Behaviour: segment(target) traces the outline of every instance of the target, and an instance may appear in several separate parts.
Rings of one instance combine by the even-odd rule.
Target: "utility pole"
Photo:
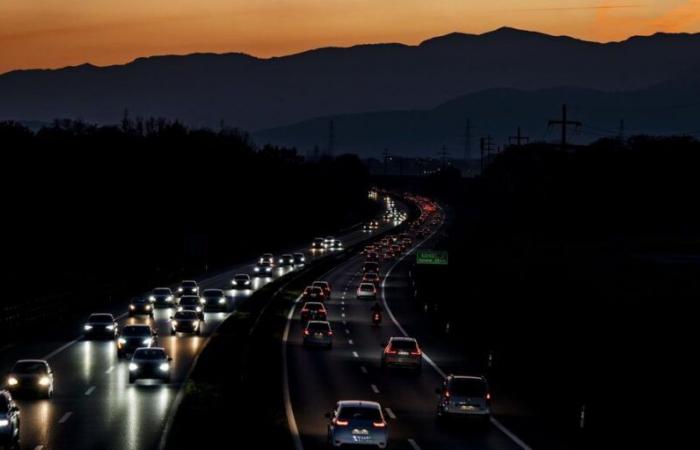
[[[491,135],[489,135],[485,138],[481,137],[480,142],[480,152],[481,150],[480,164],[481,172],[483,172],[484,166],[484,153],[486,153],[488,159],[493,149],[493,140]]]
[[[390,154],[388,149],[385,149],[383,153],[384,163],[384,174],[387,175],[388,173],[388,165],[391,158]]]
[[[562,129],[561,142],[561,146],[562,150],[565,150],[567,145],[567,132],[568,126],[574,126],[578,128],[582,126],[582,123],[579,121],[574,121],[568,120],[567,111],[567,107],[565,103],[562,107],[562,116],[561,120],[549,120],[548,126],[556,125],[560,125]]]
[[[509,144],[512,145],[514,140],[516,146],[521,146],[523,142],[528,144],[529,140],[529,136],[522,136],[520,126],[518,126],[517,131],[517,135],[515,136],[510,136],[509,139]]]
[[[464,160],[466,162],[470,159],[471,155],[471,123],[469,118],[466,122],[465,135]]]
[[[446,167],[447,157],[449,154],[445,145],[443,145],[441,150],[439,153],[440,156],[442,161],[442,170],[444,171]]]
[[[331,119],[329,125],[328,146],[328,155],[332,157],[334,153],[335,138],[334,133],[334,121],[335,120]]]

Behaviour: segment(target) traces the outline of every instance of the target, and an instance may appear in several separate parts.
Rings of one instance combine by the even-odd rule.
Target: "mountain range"
[[[609,119],[588,122],[597,128],[615,128],[620,118],[629,118],[636,128],[652,130],[655,118],[647,122],[632,116],[644,114],[634,106],[655,108],[675,106],[664,90],[677,91],[694,84],[694,77],[700,70],[700,34],[658,34],[611,43],[598,43],[507,28],[478,35],[455,33],[427,40],[418,45],[388,44],[359,45],[347,48],[323,48],[287,56],[263,59],[239,53],[147,57],[122,65],[98,67],[89,64],[53,70],[19,70],[0,75],[0,120],[45,121],[69,117],[100,123],[117,123],[127,109],[132,116],[177,118],[190,125],[218,127],[220,123],[253,131],[258,138],[309,146],[314,141],[322,146],[327,141],[329,117],[337,117],[338,148],[361,151],[375,148],[359,138],[354,127],[346,128],[346,121],[369,122],[370,131],[397,123],[396,138],[407,140],[406,127],[421,117],[438,122],[450,115],[450,122],[437,123],[433,131],[415,132],[427,138],[413,149],[436,145],[433,135],[444,128],[444,140],[461,135],[467,116],[477,125],[496,134],[501,122],[509,129],[536,115],[538,122],[558,113],[561,102],[576,102],[593,111],[618,106],[632,113],[613,112]],[[315,123],[326,124],[314,132]],[[380,118],[389,122],[370,123]],[[601,111],[591,115],[604,118]]]

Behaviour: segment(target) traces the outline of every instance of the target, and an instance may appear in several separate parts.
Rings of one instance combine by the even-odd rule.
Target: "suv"
[[[380,448],[386,448],[389,440],[387,423],[384,418],[380,404],[376,402],[351,400],[353,401],[339,401],[333,411],[325,415],[330,421],[327,428],[328,442],[333,447],[340,447],[344,445],[371,445]]]
[[[472,376],[461,376],[449,375],[444,381],[441,387],[436,389],[436,393],[440,395],[437,407],[437,417],[440,419],[448,417],[466,417],[477,418],[487,423],[489,422],[491,413],[491,395],[489,385],[484,377]]]
[[[402,367],[411,368],[420,371],[422,367],[422,352],[417,342],[414,338],[406,337],[391,337],[389,342],[385,347],[381,359],[381,364],[382,368],[392,367]]]

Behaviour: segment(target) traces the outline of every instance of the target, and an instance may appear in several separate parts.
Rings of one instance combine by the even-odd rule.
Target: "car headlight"
[[[8,385],[10,386],[14,386],[18,384],[18,380],[14,377],[9,377],[8,380]]]
[[[134,371],[138,370],[139,366],[138,365],[134,363],[130,363],[129,365],[129,369],[130,371]]]
[[[250,280],[246,280],[244,284],[246,285],[250,285]]]
[[[201,312],[202,310],[202,308],[198,306],[197,305],[196,310],[197,312]]]
[[[151,295],[150,297],[149,295],[149,301],[153,302],[157,301],[156,300],[155,296]]]
[[[135,308],[135,306],[133,305],[129,305],[129,309],[132,310],[136,309]]]
[[[272,270],[270,267],[266,267],[266,271],[269,272]]]
[[[44,386],[48,386],[50,383],[50,379],[46,376],[42,376],[39,380],[39,385]]]
[[[106,329],[111,331],[114,330],[114,325],[108,325],[107,324]]]
[[[150,310],[151,309],[151,305],[146,305],[146,310]]]
[[[182,286],[181,288],[180,286],[178,289],[178,292],[182,292],[183,290]]]
[[[193,327],[195,327],[195,328],[199,326],[199,324],[200,324],[198,320],[194,320],[196,321],[193,321]]]
[[[196,288],[192,288],[191,291],[193,292],[197,292],[198,288],[194,287]]]
[[[94,326],[87,324],[89,325],[86,325],[84,326],[84,330],[87,331],[91,330],[93,327]]]
[[[160,363],[159,369],[164,372],[166,372],[170,369],[170,365],[167,363],[162,363],[161,365]]]
[[[5,427],[9,425],[9,420],[7,419],[0,419],[0,427]]]
[[[143,344],[146,345],[150,345],[152,342],[152,338],[146,338],[145,340],[144,338]]]
[[[126,344],[126,340],[123,338],[119,338],[118,341],[119,345],[120,343],[121,345]]]
[[[172,302],[173,300],[173,296],[171,295],[166,298],[166,302]]]
[[[206,299],[204,298],[200,298],[200,304],[204,304],[206,303]]]
[[[227,300],[223,297],[219,299],[219,304],[224,304],[226,301]]]
[[[285,260],[281,259],[279,261],[280,264],[284,263],[284,261]]]
[[[177,309],[178,312],[183,311],[183,307],[182,306],[178,306]]]
[[[255,272],[259,272],[260,270],[260,268],[259,267],[255,267],[254,270]]]
[[[177,321],[173,320],[171,323],[173,327],[177,327],[178,323]]]

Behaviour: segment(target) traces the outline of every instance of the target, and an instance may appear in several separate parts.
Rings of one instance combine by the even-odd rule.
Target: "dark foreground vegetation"
[[[697,343],[696,306],[700,293],[700,182],[697,173],[700,163],[700,142],[687,138],[634,137],[626,141],[606,140],[567,153],[551,146],[537,144],[512,148],[497,157],[480,178],[466,180],[449,171],[419,181],[426,193],[440,197],[449,206],[451,223],[440,245],[450,251],[450,265],[447,269],[418,267],[418,309],[428,305],[435,334],[445,335],[445,325],[450,322],[449,339],[461,344],[466,357],[475,364],[475,370],[489,373],[499,399],[508,401],[506,411],[532,411],[545,417],[548,437],[556,436],[585,448],[651,448],[652,444],[670,447],[687,432],[680,409],[695,385],[689,382]],[[539,442],[530,429],[521,430],[526,441]]]
[[[364,166],[352,155],[306,163],[293,149],[269,147],[257,148],[244,134],[226,128],[219,131],[188,128],[179,123],[160,120],[126,120],[119,126],[95,126],[77,121],[59,121],[36,132],[12,122],[0,123],[0,143],[5,159],[2,181],[5,213],[2,234],[3,284],[9,288],[0,303],[0,341],[8,340],[30,322],[38,324],[51,318],[51,322],[89,307],[95,309],[161,284],[188,278],[255,256],[262,251],[274,251],[359,222],[373,206],[367,200],[368,176]]]

